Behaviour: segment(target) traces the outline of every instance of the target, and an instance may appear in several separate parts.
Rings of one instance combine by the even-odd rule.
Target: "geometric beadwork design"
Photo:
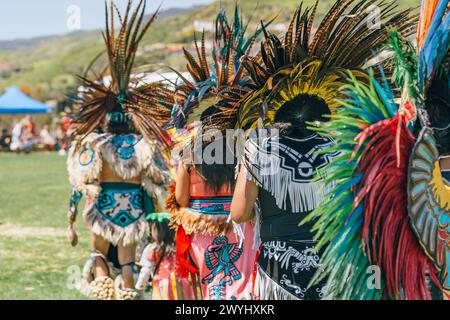
[[[124,160],[128,160],[132,158],[135,152],[135,145],[143,138],[141,137],[137,137],[137,136],[133,134],[128,134],[130,135],[113,135],[113,136],[109,141],[115,148],[115,152],[119,157],[120,159]]]
[[[123,227],[125,227],[131,224],[136,221],[136,220],[129,211],[125,210],[120,210],[111,220],[117,225]]]
[[[130,196],[130,203],[134,209],[138,209],[138,210],[143,208],[143,193],[141,192],[139,193],[135,193]]]
[[[97,203],[98,208],[102,210],[113,210],[116,205],[116,201],[114,195],[114,194],[107,192],[101,192],[98,198]]]
[[[103,217],[111,221],[118,226],[125,227],[135,222],[141,218],[144,213],[143,194],[144,191],[140,188],[124,190],[116,190],[104,188],[101,192],[97,200],[96,207]]]

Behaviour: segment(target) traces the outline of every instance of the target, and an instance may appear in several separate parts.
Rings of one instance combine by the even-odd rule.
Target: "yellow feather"
[[[271,112],[268,113],[269,122],[273,123],[275,112],[287,102],[294,100],[297,97],[302,94],[306,94],[320,97],[326,102],[332,113],[339,104],[336,100],[340,95],[340,87],[344,84],[334,72],[324,76],[319,76],[319,70],[321,66],[321,61],[317,60],[306,64],[300,64],[292,70],[293,77],[287,79],[281,90],[278,90],[271,99],[269,104]]]

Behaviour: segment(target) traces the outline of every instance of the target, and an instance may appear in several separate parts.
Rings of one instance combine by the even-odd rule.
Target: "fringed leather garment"
[[[327,165],[335,154],[320,154],[321,150],[334,144],[332,140],[314,134],[301,139],[282,135],[263,139],[260,143],[255,140],[250,140],[247,145],[248,172],[247,178],[260,186],[259,199],[261,210],[261,223],[260,230],[262,246],[258,261],[255,289],[255,295],[262,300],[295,300],[299,299],[314,300],[325,298],[323,290],[324,282],[320,283],[308,288],[310,280],[316,271],[321,268],[320,259],[322,251],[314,252],[315,243],[313,239],[314,235],[311,231],[312,224],[299,227],[299,221],[319,204],[326,190],[321,179],[316,179],[315,176],[320,169]]]

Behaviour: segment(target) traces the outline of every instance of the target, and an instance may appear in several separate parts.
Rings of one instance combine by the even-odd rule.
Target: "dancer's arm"
[[[176,200],[179,206],[183,207],[187,207],[189,206],[190,194],[190,176],[189,171],[187,166],[181,162],[180,163],[177,172],[176,187],[175,194]]]
[[[68,230],[68,234],[69,240],[72,246],[74,247],[77,245],[78,241],[78,236],[75,230],[74,223],[75,225],[77,215],[78,213],[78,206],[82,198],[82,193],[78,191],[74,188],[71,195],[68,216],[68,223],[69,227]]]
[[[247,179],[247,173],[245,168],[241,167],[238,177],[231,206],[231,218],[234,222],[238,223],[242,223],[248,221],[252,219],[254,214],[254,206],[259,192],[259,188],[254,182]]]
[[[75,223],[78,212],[78,207],[80,202],[82,198],[82,193],[74,189],[73,189],[71,194],[69,206],[68,221],[69,225],[71,225]]]

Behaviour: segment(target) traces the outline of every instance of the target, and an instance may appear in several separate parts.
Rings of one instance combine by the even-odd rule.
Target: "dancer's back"
[[[129,179],[125,179],[119,176],[111,167],[107,162],[103,160],[102,169],[100,177],[100,182],[108,183],[111,182],[118,182],[131,183],[138,184],[140,185],[142,181],[140,176],[134,177]]]

